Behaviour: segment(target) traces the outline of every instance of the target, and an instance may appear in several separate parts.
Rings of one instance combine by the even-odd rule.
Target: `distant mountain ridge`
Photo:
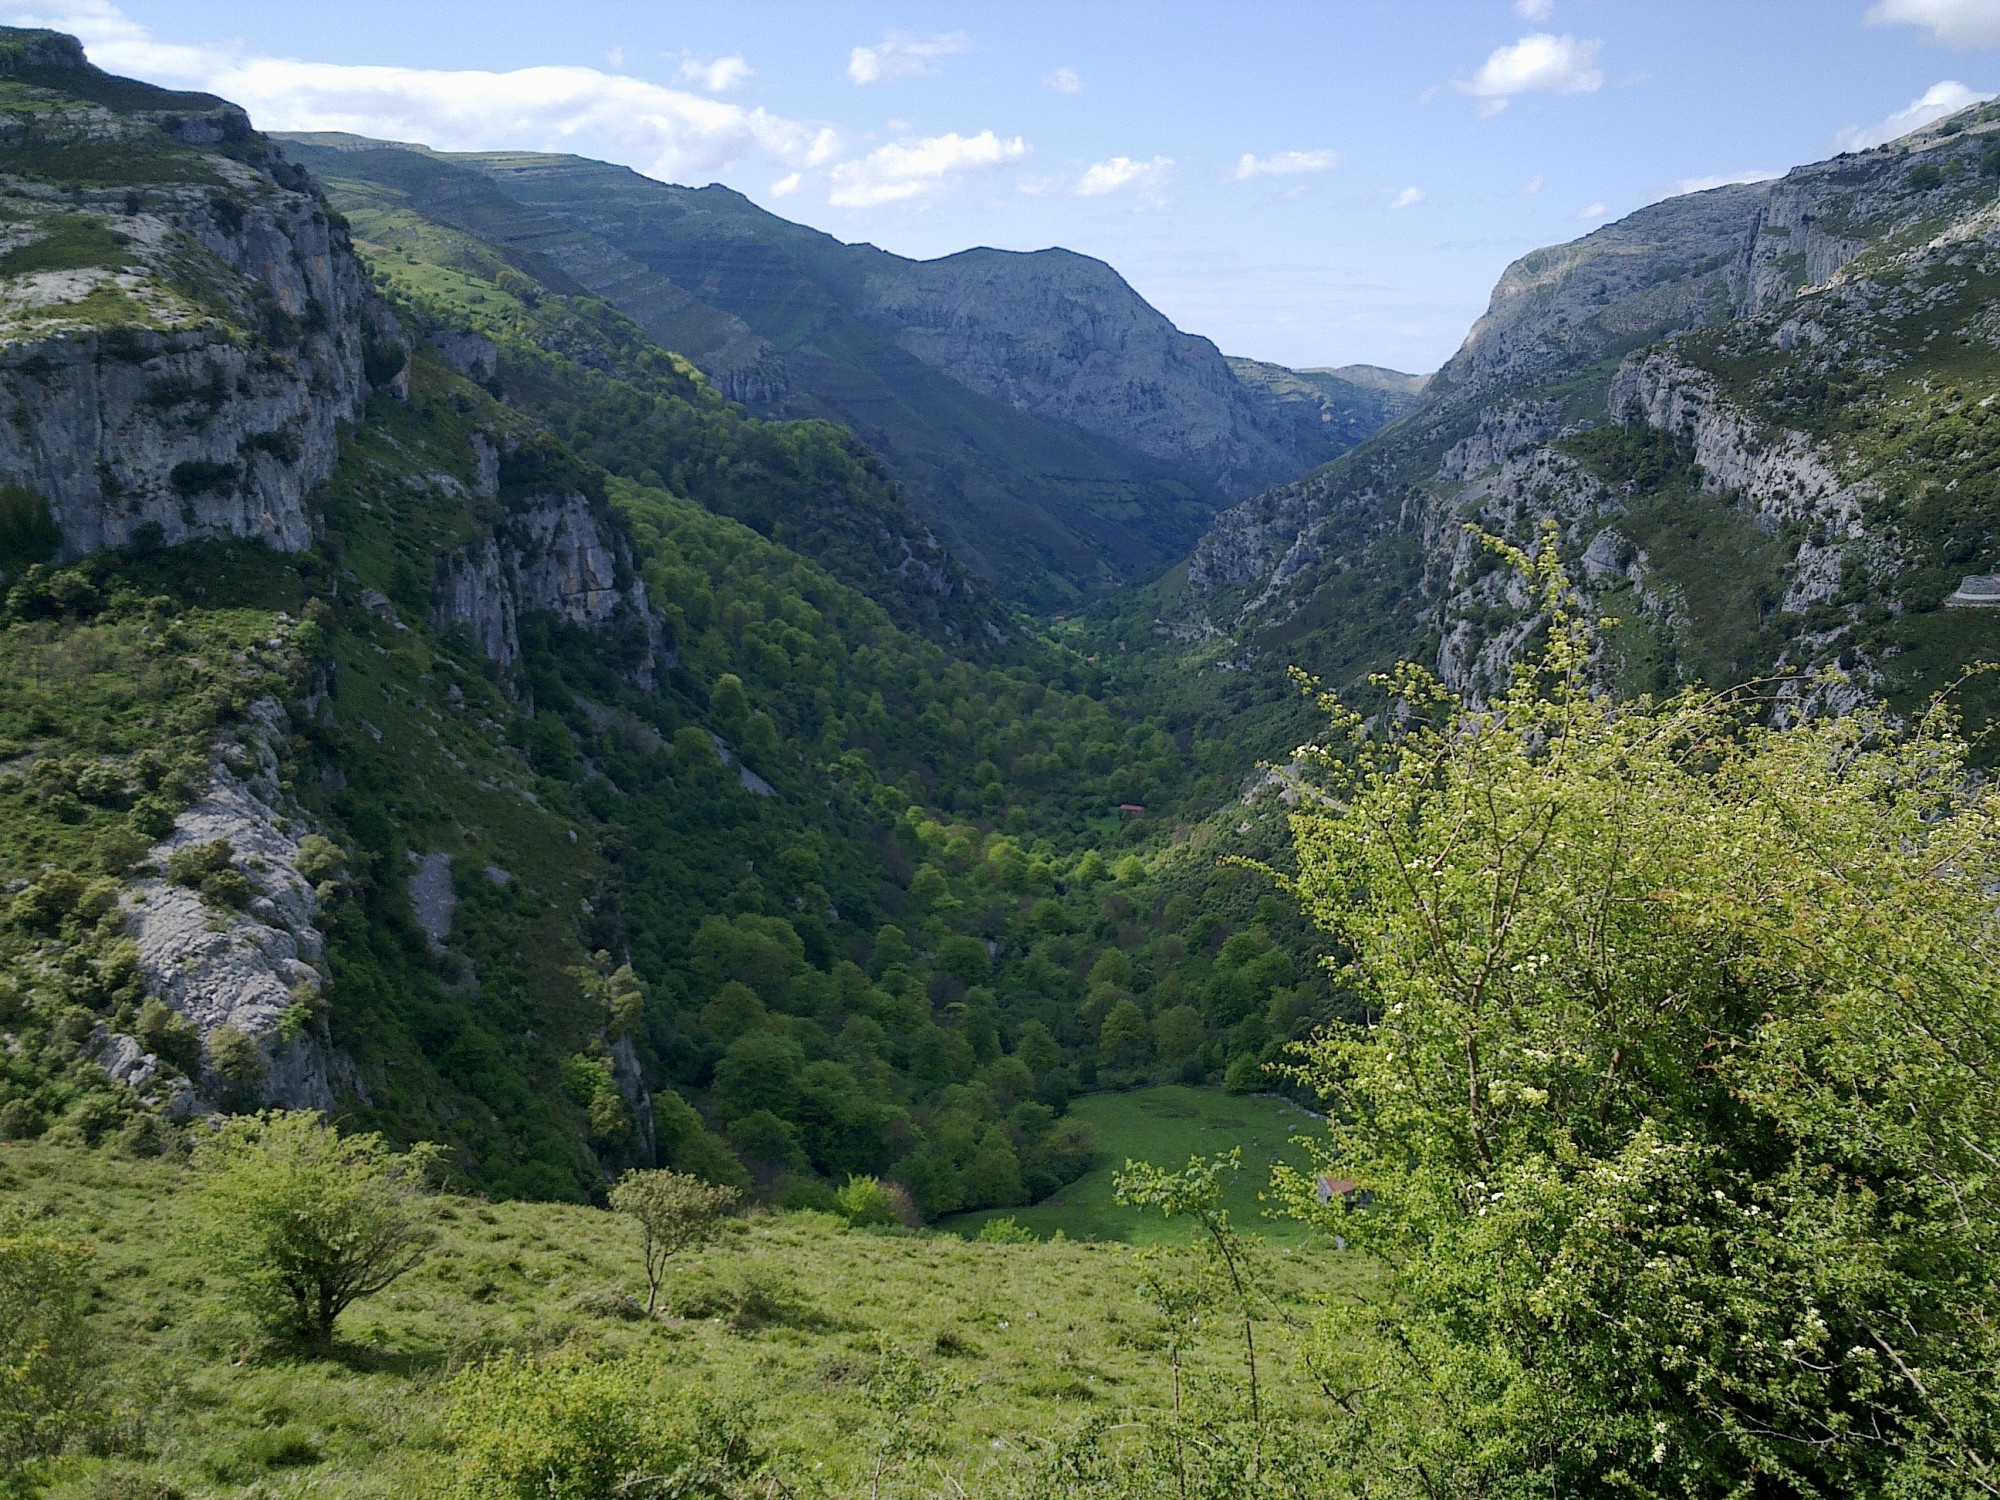
[[[349,136],[290,135],[287,147],[334,188],[363,183],[411,194],[413,204],[519,253],[534,254],[641,325],[656,342],[687,357],[727,395],[763,414],[838,420],[881,455],[919,513],[1006,596],[1036,606],[1065,603],[1082,592],[1143,577],[1186,553],[1217,508],[1319,466],[1386,421],[1395,402],[1354,382],[1320,386],[1310,412],[1164,318],[1104,263],[1060,249],[1021,253],[978,248],[924,263],[842,241],[771,215],[727,187],[678,188],[602,162],[536,153],[447,153]]]

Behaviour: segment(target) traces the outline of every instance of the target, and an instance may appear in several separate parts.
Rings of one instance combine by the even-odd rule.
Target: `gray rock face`
[[[1732,315],[1738,309],[1739,262],[1755,232],[1771,184],[1734,185],[1664,201],[1572,242],[1535,251],[1509,266],[1494,288],[1487,312],[1475,323],[1458,353],[1435,376],[1427,394],[1435,398],[1522,380],[1589,357],[1608,345],[1664,335]]]
[[[173,832],[149,853],[159,868],[178,850],[225,840],[256,895],[242,911],[216,908],[194,891],[155,876],[138,880],[125,892],[126,931],[137,947],[146,989],[196,1026],[204,1041],[227,1025],[255,1040],[265,1060],[262,1102],[275,1107],[333,1110],[336,1103],[327,1050],[309,1030],[289,1040],[280,1035],[280,1021],[301,993],[314,994],[321,986],[324,943],[315,888],[298,870],[300,842],[311,829],[281,791],[275,746],[289,730],[283,708],[266,698],[250,705],[243,730],[215,761],[207,793],[177,818]],[[131,1071],[136,1063],[116,1048],[104,1065]]]
[[[1856,642],[1864,584],[1892,616],[1936,604],[1911,532],[1878,503],[1882,448],[1845,435],[1868,425],[1827,416],[1871,382],[1930,384],[1911,375],[1944,350],[2000,347],[2000,319],[1984,289],[2000,267],[2000,205],[1986,161],[2000,132],[2000,111],[1980,108],[1885,146],[1797,169],[1777,182],[1736,186],[1664,201],[1572,243],[1536,251],[1509,267],[1458,354],[1429,382],[1418,409],[1323,472],[1225,511],[1196,551],[1172,629],[1184,637],[1236,640],[1238,661],[1255,656],[1258,631],[1293,617],[1347,567],[1404,584],[1416,538],[1422,587],[1397,587],[1408,654],[1435,652],[1439,673],[1474,697],[1500,680],[1521,639],[1521,600],[1508,596],[1461,534],[1467,521],[1522,541],[1552,521],[1584,591],[1621,591],[1618,613],[1638,611],[1672,641],[1714,648],[1713,624],[1697,621],[1675,571],[1694,566],[1684,552],[1651,557],[1620,529],[1629,494],[1607,488],[1556,444],[1561,435],[1607,421],[1668,432],[1710,495],[1777,543],[1741,560],[1774,613],[1818,613],[1812,626],[1766,619],[1771,669],[1844,663],[1854,686],[1810,691],[1834,706],[1888,679]],[[1659,479],[1654,501],[1671,501],[1674,479]],[[1658,529],[1658,504],[1632,530]]]
[[[1518,451],[1546,441],[1561,427],[1561,403],[1549,401],[1500,402],[1481,411],[1475,431],[1448,449],[1439,465],[1435,480],[1446,484],[1464,482],[1485,471],[1498,468]]]
[[[48,254],[77,264],[0,279],[0,484],[23,485],[47,498],[67,558],[151,535],[168,544],[201,537],[255,538],[285,550],[303,549],[312,535],[305,497],[334,468],[338,423],[353,418],[368,391],[364,355],[371,342],[389,348],[401,339],[340,230],[301,181],[218,153],[193,156],[221,187],[167,181],[65,194],[22,178],[9,189],[28,212],[3,230],[9,249],[45,242],[77,247]],[[134,116],[78,105],[23,124],[20,116],[6,117],[7,144],[58,148],[78,141],[130,143],[139,162],[164,132],[180,142],[241,137],[248,125],[231,107],[171,116]]]
[[[472,543],[439,560],[433,587],[434,616],[440,625],[462,625],[471,632],[490,661],[510,668],[520,656],[518,621],[523,612],[548,611],[569,623],[597,632],[628,626],[644,633],[644,656],[632,669],[634,679],[650,687],[666,646],[622,532],[581,494],[533,494],[511,502],[502,520]]]
[[[1193,461],[1221,471],[1273,477],[1302,468],[1299,458],[1210,341],[1180,331],[1103,262],[1057,249],[1026,254],[980,249],[925,262],[881,260],[865,283],[865,315],[896,327],[897,341],[917,358],[975,390],[1023,410],[1102,434],[1157,457]]]
[[[1613,379],[1610,398],[1611,415],[1625,423],[1640,422],[1682,438],[1689,445],[1708,491],[1731,494],[1762,529],[1773,533],[1789,520],[1820,523],[1804,529],[1781,608],[1794,612],[1831,598],[1839,591],[1846,545],[1863,537],[1863,509],[1876,490],[1867,480],[1846,480],[1834,458],[1801,432],[1772,429],[1719,397],[1711,376],[1682,362],[1670,348],[1628,360]]]
[[[442,952],[445,939],[449,936],[455,911],[456,899],[452,876],[452,860],[448,853],[437,852],[422,856],[412,853],[407,856],[413,867],[409,882],[409,891],[414,915],[433,952]]]

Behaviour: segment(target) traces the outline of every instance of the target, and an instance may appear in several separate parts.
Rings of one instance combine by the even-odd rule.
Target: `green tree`
[[[1152,1029],[1153,1043],[1163,1061],[1178,1062],[1194,1055],[1206,1041],[1206,1032],[1200,1015],[1193,1007],[1183,1004],[1166,1010],[1154,1018]]]
[[[983,984],[989,976],[991,965],[985,944],[978,938],[963,934],[954,934],[944,939],[938,947],[935,963],[938,972],[953,975],[968,985]]]
[[[1990,1493],[2000,1461],[2000,1174],[2000,936],[1991,892],[2000,887],[2000,799],[1966,775],[1966,748],[1941,710],[1903,731],[1873,712],[1760,728],[1749,700],[1697,690],[1660,702],[1619,702],[1594,692],[1587,670],[1594,644],[1549,547],[1537,559],[1515,554],[1551,624],[1547,647],[1486,707],[1458,703],[1422,670],[1406,667],[1383,682],[1400,709],[1385,734],[1325,699],[1334,724],[1293,824],[1303,905],[1353,956],[1351,980],[1379,1020],[1306,1045],[1298,1073],[1334,1104],[1322,1167],[1373,1192],[1373,1209],[1338,1221],[1391,1269],[1387,1293],[1329,1338],[1322,1382],[1342,1396],[1364,1464],[1397,1493],[1698,1497],[1769,1493],[1857,1496]],[[1286,1180],[1299,1213],[1325,1215],[1307,1177]]]
[[[1144,1061],[1151,1046],[1152,1034],[1144,1013],[1131,998],[1122,998],[1117,1001],[1105,1015],[1099,1034],[1100,1051],[1106,1060],[1122,1066],[1135,1066]]]
[[[835,1200],[841,1214],[855,1227],[886,1226],[896,1222],[896,1202],[891,1190],[876,1177],[854,1174],[835,1192]]]
[[[665,1169],[628,1171],[614,1187],[609,1198],[613,1210],[631,1217],[640,1227],[643,1260],[648,1286],[646,1311],[652,1314],[666,1269],[673,1258],[710,1241],[737,1200],[735,1189],[712,1184],[694,1176]]]
[[[1005,1207],[1021,1203],[1024,1197],[1019,1156],[1004,1130],[995,1124],[986,1130],[972,1159],[963,1171],[962,1178],[968,1205],[982,1207]]]
[[[381,1290],[419,1263],[433,1239],[437,1202],[426,1181],[442,1149],[423,1143],[399,1154],[375,1134],[342,1136],[311,1111],[271,1112],[225,1120],[199,1136],[194,1158],[193,1233],[233,1297],[269,1335],[313,1346],[331,1342],[339,1316],[353,1301]]]
[[[82,1420],[98,1381],[99,1351],[88,1325],[92,1248],[21,1211],[0,1215],[0,1480],[19,1482],[36,1459],[57,1451]]]

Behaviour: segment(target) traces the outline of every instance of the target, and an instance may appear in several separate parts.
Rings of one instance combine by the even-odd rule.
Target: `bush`
[[[354,1301],[383,1289],[419,1262],[432,1242],[436,1203],[425,1181],[441,1149],[423,1144],[403,1153],[393,1152],[377,1134],[342,1137],[312,1112],[271,1112],[224,1121],[197,1142],[194,1236],[223,1278],[232,1299],[274,1339],[315,1347],[331,1342],[338,1317]]]
[[[265,1061],[257,1043],[245,1032],[234,1026],[224,1025],[216,1028],[207,1039],[208,1070],[232,1092],[240,1092],[251,1088],[264,1077]]]
[[[226,838],[202,844],[186,846],[171,853],[166,864],[169,881],[193,889],[202,889],[213,878],[232,869],[233,850]]]
[[[17,1098],[0,1105],[0,1140],[27,1140],[39,1137],[47,1127],[45,1117],[32,1101]]]
[[[991,1219],[982,1225],[974,1238],[976,1243],[1009,1245],[1037,1243],[1037,1235],[1020,1224],[1014,1216]]]
[[[1246,1052],[1229,1060],[1229,1066],[1222,1074],[1222,1086],[1233,1094],[1251,1094],[1271,1086],[1271,1075],[1264,1065],[1264,1060],[1253,1053]]]
[[[16,1211],[0,1217],[0,1475],[17,1474],[23,1464],[56,1451],[86,1416],[88,1400],[97,1386],[97,1350],[86,1321],[90,1298],[91,1248],[61,1234],[52,1227]]]
[[[61,534],[53,519],[46,499],[36,492],[18,485],[0,486],[0,570],[11,575],[24,566],[50,561],[61,547]]]
[[[192,1077],[199,1072],[202,1050],[198,1028],[156,998],[149,997],[141,1006],[133,1033],[143,1047],[169,1065]]]
[[[31,931],[52,933],[83,899],[86,887],[86,881],[74,871],[58,869],[45,872],[37,881],[20,891],[12,901],[11,916],[17,924]]]
[[[1360,1394],[1340,1426],[1404,1468],[1452,1475],[1452,1493],[1728,1497],[1772,1487],[1794,1495],[1969,1494],[2000,1456],[2000,1290],[1992,1250],[2000,1235],[2000,1119],[1992,1081],[2000,1053],[1999,802],[1990,779],[1967,777],[1968,747],[1941,710],[1900,729],[1882,712],[1759,728],[1744,697],[1691,690],[1659,703],[1600,696],[1590,671],[1595,645],[1550,545],[1538,559],[1516,555],[1550,623],[1549,645],[1486,705],[1460,704],[1419,667],[1403,668],[1385,687],[1412,711],[1382,734],[1340,708],[1293,821],[1300,896],[1343,947],[1373,1022],[1307,1044],[1297,1072],[1330,1102],[1321,1170],[1374,1193],[1367,1213],[1321,1204],[1310,1177],[1288,1178],[1295,1209],[1349,1235],[1390,1270],[1381,1298],[1330,1332],[1325,1380]]]
[[[763,1465],[740,1418],[694,1394],[666,1389],[652,1372],[628,1362],[547,1363],[504,1358],[469,1368],[452,1382],[448,1428],[457,1449],[455,1493],[464,1500],[658,1500],[745,1495]]]
[[[877,1177],[853,1175],[834,1193],[837,1210],[855,1227],[886,1226],[897,1222],[896,1203],[890,1191]]]
[[[237,486],[241,472],[237,464],[192,460],[176,464],[170,472],[170,482],[177,493],[186,499],[205,493],[233,491]]]

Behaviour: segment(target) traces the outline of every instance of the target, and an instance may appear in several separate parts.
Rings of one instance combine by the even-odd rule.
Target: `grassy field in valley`
[[[1286,1100],[1266,1095],[1234,1096],[1212,1089],[1168,1085],[1081,1097],[1072,1102],[1070,1114],[1089,1123],[1097,1134],[1098,1158],[1090,1173],[1034,1206],[956,1215],[942,1225],[969,1236],[991,1219],[1010,1217],[1042,1239],[1060,1232],[1068,1239],[1146,1244],[1185,1238],[1186,1226],[1167,1222],[1156,1213],[1116,1205],[1112,1180],[1128,1159],[1176,1167],[1190,1158],[1241,1148],[1243,1167],[1232,1178],[1224,1199],[1238,1228],[1287,1245],[1305,1243],[1311,1232],[1293,1220],[1273,1215],[1259,1197],[1268,1187],[1271,1165],[1281,1159],[1303,1169],[1307,1155],[1291,1139],[1314,1128],[1314,1118]]]

